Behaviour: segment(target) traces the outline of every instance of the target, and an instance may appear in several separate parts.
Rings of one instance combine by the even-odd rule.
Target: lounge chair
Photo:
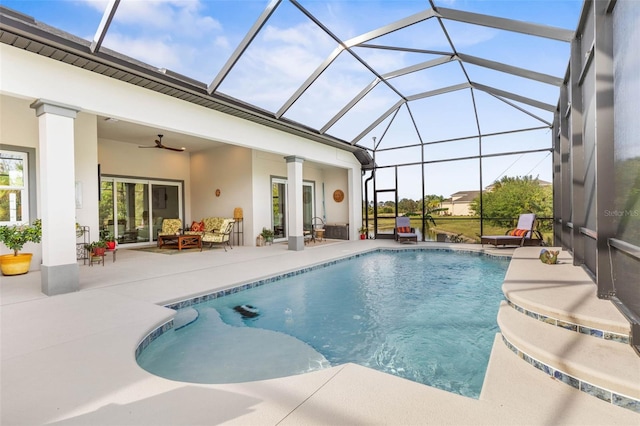
[[[490,244],[496,246],[502,245],[503,246],[512,245],[516,246],[535,245],[539,245],[542,240],[540,233],[533,229],[536,219],[536,215],[532,213],[520,214],[520,216],[516,228],[508,231],[505,235],[481,236],[481,245]],[[534,239],[534,234],[537,238]]]
[[[400,242],[413,241],[417,244],[417,235],[414,228],[411,228],[410,223],[410,218],[405,216],[396,217],[395,229],[394,229],[396,241]]]

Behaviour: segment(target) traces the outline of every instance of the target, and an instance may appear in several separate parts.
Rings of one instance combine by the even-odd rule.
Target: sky
[[[423,158],[427,161],[456,158],[461,160],[427,164],[424,182],[426,193],[447,196],[458,191],[479,189],[502,177],[529,174],[551,182],[551,156],[548,151],[483,159],[481,185],[479,161],[461,159],[469,156],[495,153],[550,148],[553,140],[549,129],[512,133],[516,129],[543,127],[554,117],[548,112],[513,100],[507,103],[481,90],[460,90],[421,99],[422,93],[466,82],[466,75],[477,83],[556,105],[560,88],[466,63],[455,61],[390,79],[388,84],[377,84],[352,110],[325,131],[329,134],[368,148],[409,147],[375,153],[378,165],[411,164],[422,161],[423,151],[414,145],[426,142]],[[388,48],[353,47],[354,55],[340,54],[289,109],[280,110],[296,91],[337,46],[335,39],[290,2],[283,0],[217,91],[320,130],[349,102],[376,79],[370,68],[381,75],[442,57],[438,52],[452,52],[451,42],[457,52],[563,78],[569,60],[569,43],[556,41],[443,19],[449,39],[436,19],[430,19],[368,41]],[[164,68],[210,84],[270,2],[266,0],[122,0],[102,46],[159,68]],[[338,39],[346,41],[432,7],[428,1],[337,1],[297,1]],[[433,0],[436,6],[575,30],[582,7],[581,0]],[[0,0],[2,5],[34,17],[39,21],[88,40],[93,39],[108,0]],[[419,199],[422,189],[422,173],[419,166],[398,167],[398,198]],[[418,99],[408,102],[369,132],[360,133],[387,112],[402,98],[397,94]],[[378,188],[394,185],[393,169],[379,170]],[[480,148],[477,132],[496,134],[483,138]],[[438,141],[469,138],[446,143]],[[389,47],[411,48],[400,51]]]

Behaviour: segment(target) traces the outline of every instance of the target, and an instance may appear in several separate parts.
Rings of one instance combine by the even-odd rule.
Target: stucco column
[[[41,287],[44,294],[51,295],[66,293],[79,290],[79,271],[76,255],[75,210],[74,124],[74,120],[79,109],[66,105],[44,100],[38,100],[30,106],[35,110],[39,127],[39,187],[40,191],[39,216],[42,221],[42,243]]]
[[[359,239],[359,229],[362,225],[363,221],[362,214],[362,205],[363,195],[362,197],[361,170],[358,168],[352,167],[347,170],[348,176],[348,196],[346,200],[348,202],[349,226],[349,240],[355,240]]]
[[[303,202],[302,198],[303,190],[303,165],[304,159],[296,156],[285,157],[287,164],[287,177],[288,187],[287,191],[288,201],[289,232],[288,241],[288,249],[291,250],[299,251],[304,249],[303,220]]]

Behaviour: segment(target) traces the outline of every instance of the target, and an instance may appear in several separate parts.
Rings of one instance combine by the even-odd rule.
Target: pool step
[[[608,402],[628,408],[640,413],[640,359],[629,345],[609,340],[600,339],[551,325],[520,313],[503,300],[498,313],[498,324],[505,342],[519,357],[558,380]]]
[[[617,340],[624,338],[629,342],[630,326],[627,320],[609,300],[605,300],[597,298],[597,287],[592,278],[580,266],[574,266],[571,256],[567,251],[561,250],[558,258],[560,263],[556,265],[545,265],[538,259],[540,248],[525,247],[516,250],[512,259],[503,284],[502,289],[507,300],[527,315],[537,316],[546,321],[557,321],[560,327],[573,328],[582,333],[602,334],[607,333]]]
[[[199,317],[199,313],[196,309],[192,308],[185,308],[177,310],[177,311],[173,320],[173,326],[174,330],[180,329],[196,321]]]

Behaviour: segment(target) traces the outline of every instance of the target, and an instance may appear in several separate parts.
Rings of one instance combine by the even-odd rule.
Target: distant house
[[[471,190],[469,191],[460,191],[452,194],[450,198],[444,200],[441,205],[443,208],[447,208],[448,210],[441,213],[446,215],[461,216],[467,216],[474,215],[470,208],[471,202],[480,195],[480,190]]]
[[[446,199],[441,203],[441,207],[449,210],[440,213],[441,215],[464,216],[471,216],[474,214],[470,208],[471,202],[480,195],[480,190],[468,190],[466,191],[460,191],[452,194],[450,198]],[[553,183],[542,180],[539,180],[539,186],[551,186]],[[491,192],[494,188],[496,184],[492,184],[485,187],[485,192]]]

